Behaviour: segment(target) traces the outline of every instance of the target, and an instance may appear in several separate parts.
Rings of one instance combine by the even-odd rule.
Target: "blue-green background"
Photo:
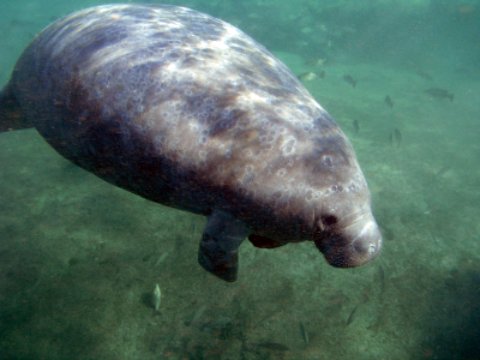
[[[239,281],[229,285],[204,272],[196,262],[196,253],[205,218],[155,204],[105,183],[59,157],[33,129],[0,134],[0,359],[11,359],[391,359],[480,359],[480,1],[468,0],[323,0],[169,1],[167,2],[192,7],[233,23],[265,45],[299,75],[308,72],[325,75],[304,82],[315,98],[334,116],[353,143],[372,192],[374,211],[385,237],[383,254],[363,268],[341,270],[330,267],[310,242],[271,250],[256,249],[248,242],[242,245]],[[91,1],[2,0],[0,4],[0,84],[4,86],[21,51],[44,26],[66,13],[101,2]],[[162,290],[162,305],[156,314],[149,299],[157,282]],[[455,95],[453,101],[424,93],[429,88],[442,88]],[[342,78],[350,74],[357,82],[355,89]],[[384,103],[387,95],[393,100],[393,108]]]

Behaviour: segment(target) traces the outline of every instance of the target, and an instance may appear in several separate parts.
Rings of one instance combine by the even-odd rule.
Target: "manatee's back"
[[[32,124],[57,151],[70,160],[109,181],[155,201],[203,212],[217,199],[192,199],[202,188],[214,186],[236,188],[231,181],[249,177],[245,170],[252,174],[252,164],[267,164],[259,156],[271,159],[278,155],[274,144],[280,136],[273,122],[284,121],[276,112],[292,112],[291,116],[283,116],[295,127],[311,126],[322,110],[286,68],[261,46],[234,27],[212,17],[184,8],[169,6],[150,7],[131,5],[107,5],[84,10],[60,20],[46,28],[25,51],[17,65],[7,90],[14,111],[26,126]],[[191,205],[200,203],[204,209],[194,209]],[[263,169],[255,168],[257,178]],[[188,188],[188,194],[180,193]]]

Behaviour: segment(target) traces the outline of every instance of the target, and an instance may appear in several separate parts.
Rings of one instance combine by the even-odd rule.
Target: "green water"
[[[301,79],[312,94],[336,119],[353,144],[372,191],[374,212],[386,240],[380,257],[364,267],[346,270],[331,268],[311,244],[305,243],[268,250],[258,249],[246,242],[241,246],[239,280],[229,285],[206,273],[197,263],[197,249],[205,218],[158,205],[114,187],[62,159],[33,129],[0,134],[0,359],[360,359],[480,359],[480,185],[480,1],[434,0],[384,1],[281,1],[269,0],[217,1],[177,1],[169,3],[192,7],[233,23],[269,48],[297,74],[314,73]],[[58,17],[99,1],[1,1],[0,10],[0,84],[5,84],[19,55],[37,32]],[[157,283],[163,291],[159,313],[154,311],[150,298]],[[454,99],[426,93],[432,88],[446,90]],[[347,74],[357,82],[355,87],[343,79]]]

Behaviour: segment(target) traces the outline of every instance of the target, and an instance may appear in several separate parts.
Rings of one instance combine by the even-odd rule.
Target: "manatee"
[[[287,67],[261,45],[232,25],[208,15],[183,7],[163,5],[155,6],[117,4],[88,8],[59,19],[37,35],[21,56],[0,96],[0,131],[34,127],[61,156],[110,183],[157,203],[207,216],[207,221],[199,246],[198,261],[206,270],[227,281],[237,280],[239,246],[247,237],[255,247],[270,248],[303,241],[312,241],[332,266],[353,267],[366,263],[380,252],[382,237],[371,210],[371,196],[351,144],[330,115],[319,105]]]

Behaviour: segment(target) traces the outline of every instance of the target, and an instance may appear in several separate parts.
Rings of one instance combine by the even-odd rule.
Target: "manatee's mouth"
[[[380,251],[382,244],[382,238],[378,226],[372,216],[368,215],[358,219],[347,226],[339,229],[334,228],[323,231],[315,235],[314,240],[317,247],[324,255],[329,264],[333,266],[342,268],[359,266],[368,262],[377,256]]]

